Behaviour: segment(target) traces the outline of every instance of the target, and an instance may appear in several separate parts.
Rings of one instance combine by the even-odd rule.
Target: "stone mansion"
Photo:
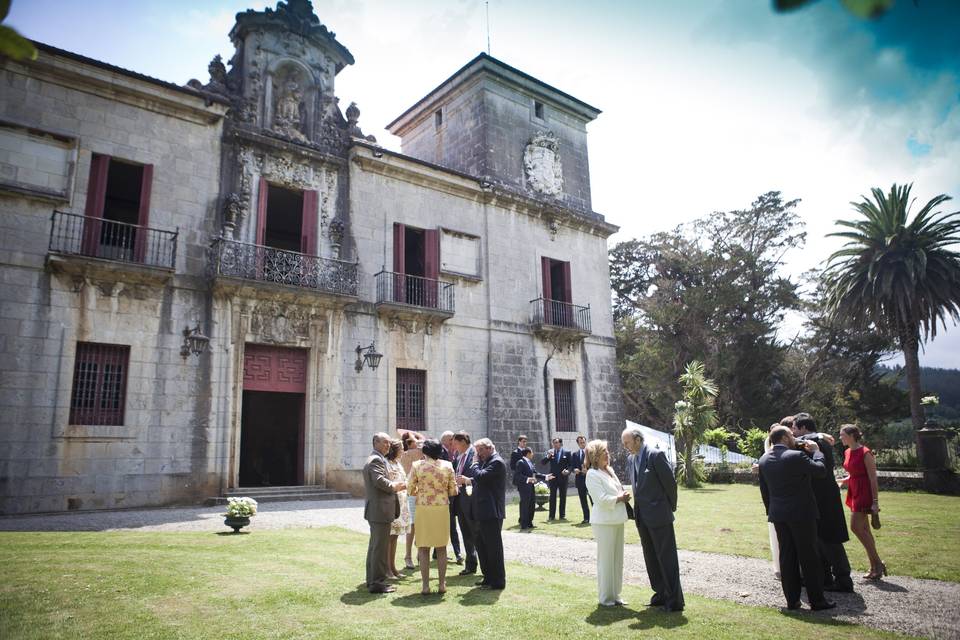
[[[361,132],[356,105],[340,110],[334,80],[355,59],[317,17],[309,0],[288,0],[271,9],[238,13],[230,37],[236,51],[226,65],[218,55],[209,65],[210,80],[180,86],[39,43],[38,60],[0,62],[0,514],[149,506],[196,502],[247,487],[300,485],[355,492],[375,431],[463,429],[508,451],[523,432],[536,450],[545,450],[552,436],[618,439],[624,420],[616,366],[606,239],[618,229],[592,210],[586,128],[600,110],[484,53],[475,57],[388,125],[401,142],[402,153],[392,152]]]

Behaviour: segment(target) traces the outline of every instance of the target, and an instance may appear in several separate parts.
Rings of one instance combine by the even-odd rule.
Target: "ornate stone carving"
[[[254,307],[250,322],[250,331],[257,340],[275,344],[296,343],[309,338],[312,315],[309,309],[292,305],[282,305],[278,302],[261,302]]]
[[[340,256],[340,249],[342,245],[345,229],[345,225],[341,218],[334,218],[330,223],[328,229],[329,238],[335,255],[338,259]]]
[[[299,83],[293,80],[274,82],[274,89],[276,96],[274,108],[273,131],[288,138],[306,143],[307,139],[303,133],[304,111],[303,96]]]
[[[524,154],[524,166],[528,187],[539,193],[552,196],[558,196],[562,191],[563,185],[562,170],[559,153],[559,142],[555,134],[549,131],[536,133],[527,145]]]
[[[245,203],[243,197],[239,194],[234,192],[227,195],[224,200],[223,207],[223,222],[222,235],[228,238],[233,238],[235,230],[242,218],[245,207]]]
[[[358,125],[358,120],[360,115],[360,111],[355,102],[351,102],[346,111],[347,124],[348,131],[351,137],[362,139],[376,144],[376,139],[373,135],[365,136]]]

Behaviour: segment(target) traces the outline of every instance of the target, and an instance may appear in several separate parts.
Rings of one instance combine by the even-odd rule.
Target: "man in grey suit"
[[[627,428],[622,433],[621,439],[624,446],[630,453],[627,464],[627,471],[633,490],[636,525],[640,538],[649,581],[654,592],[649,606],[661,606],[666,613],[683,611],[685,603],[680,582],[678,557],[673,523],[677,502],[677,486],[672,468],[663,451],[649,447],[644,443],[643,434],[638,428]]]
[[[392,482],[387,478],[385,454],[389,452],[391,439],[388,434],[380,432],[373,435],[373,450],[369,456],[363,469],[363,474],[366,498],[364,516],[370,526],[370,535],[366,560],[366,585],[370,593],[389,593],[395,591],[395,587],[386,583],[388,570],[387,557],[391,523],[400,515],[400,506],[397,493],[407,488],[404,482]]]

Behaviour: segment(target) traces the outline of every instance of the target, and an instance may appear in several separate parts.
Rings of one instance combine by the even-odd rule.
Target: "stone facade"
[[[463,429],[508,451],[522,431],[537,450],[545,450],[552,435],[616,438],[623,424],[610,303],[606,240],[616,229],[590,210],[585,124],[600,112],[488,56],[480,56],[394,123],[405,153],[388,152],[360,130],[356,105],[342,113],[334,93],[334,77],[354,59],[315,15],[307,0],[289,0],[273,10],[240,12],[231,35],[236,51],[227,68],[218,57],[210,63],[210,80],[180,87],[45,46],[36,62],[3,62],[0,107],[0,353],[0,514],[194,502],[242,485],[267,463],[289,468],[288,483],[356,489],[373,432],[395,429],[409,410],[400,372],[422,372],[423,427],[430,433]],[[125,387],[117,424],[83,424],[79,418],[80,344],[126,348]],[[138,225],[97,218],[104,188],[96,176],[108,157],[139,169],[150,189],[140,192]],[[299,243],[293,249],[268,235],[286,230],[273,198],[295,198]],[[554,266],[569,298],[551,312],[545,264]],[[197,356],[184,349],[184,330],[194,327],[209,338],[209,349]],[[377,369],[355,368],[358,348],[372,344],[384,356]],[[273,437],[272,422],[298,430],[288,447],[249,439]],[[571,384],[562,426],[556,414],[555,379]],[[107,229],[125,229],[131,245],[103,252]],[[252,457],[260,445],[288,457],[279,463]],[[426,247],[421,255],[397,238],[398,229]],[[176,248],[153,261],[156,237]],[[446,118],[441,132],[430,131],[440,101]],[[97,403],[115,401],[97,386]]]

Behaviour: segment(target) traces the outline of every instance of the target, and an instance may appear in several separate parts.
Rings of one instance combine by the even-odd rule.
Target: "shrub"
[[[755,427],[748,430],[741,436],[738,439],[740,451],[745,455],[755,458],[760,458],[764,453],[764,445],[767,434],[764,430]]]

